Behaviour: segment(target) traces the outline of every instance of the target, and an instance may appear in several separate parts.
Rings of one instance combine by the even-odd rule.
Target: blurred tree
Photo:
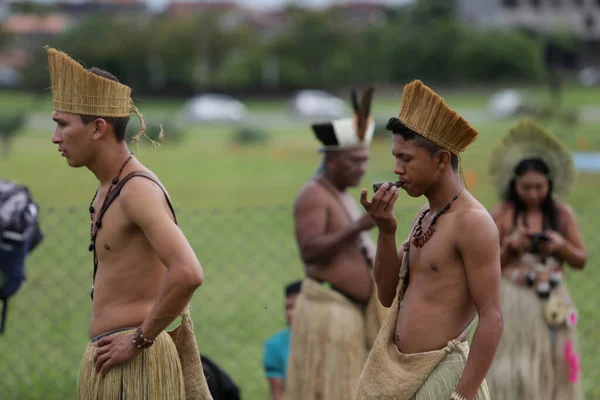
[[[95,16],[84,20],[50,45],[60,48],[86,64],[108,70],[134,89],[134,97],[144,93],[167,95],[189,95],[199,90],[256,89],[263,87],[288,89],[306,87],[335,88],[369,82],[399,83],[418,78],[429,81],[474,83],[496,79],[538,79],[543,70],[538,42],[518,32],[470,30],[460,24],[453,14],[453,0],[420,0],[409,6],[388,12],[374,23],[369,21],[349,24],[342,6],[322,12],[290,7],[286,16],[286,30],[273,35],[235,15],[215,13],[176,19],[168,16]],[[24,79],[29,87],[39,89],[48,87],[46,52],[41,49],[35,52]]]
[[[11,35],[7,32],[4,30],[2,26],[0,26],[0,50],[2,50],[9,44],[11,39]]]
[[[456,58],[458,62],[456,67],[463,82],[488,82],[494,80],[533,79],[538,80],[543,76],[543,64],[539,41],[519,31],[489,30],[475,34],[464,30],[458,43]]]
[[[570,64],[574,66],[578,47],[581,45],[581,42],[573,31],[564,25],[555,25],[551,31],[545,36],[544,51],[544,59],[550,96],[551,108],[558,112],[562,107],[562,99],[564,75],[564,70]]]
[[[26,112],[4,113],[0,116],[0,139],[2,146],[2,154],[5,156],[9,156],[14,138],[22,131],[26,121]]]
[[[316,12],[305,10],[293,10],[289,29],[284,34],[277,36],[273,42],[269,44],[268,52],[278,59],[281,67],[280,81],[285,86],[291,87],[308,86],[326,86],[345,83],[353,79],[354,61],[359,58],[352,45],[357,43],[357,30],[351,26],[335,23],[337,11],[333,10],[326,12]]]
[[[54,10],[54,6],[51,4],[45,4],[34,1],[28,0],[22,0],[18,2],[14,2],[10,3],[10,10],[15,13],[22,13],[45,14],[49,13]]]
[[[421,24],[435,22],[442,20],[454,19],[454,12],[455,0],[420,0],[414,2],[412,6],[406,10],[408,10],[414,23]]]

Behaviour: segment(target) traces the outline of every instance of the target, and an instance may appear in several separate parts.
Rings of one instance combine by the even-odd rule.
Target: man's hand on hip
[[[115,366],[130,361],[140,354],[143,350],[135,346],[131,335],[116,335],[114,336],[110,336],[100,339],[97,343],[97,347],[94,358],[96,372],[105,376],[108,371]]]

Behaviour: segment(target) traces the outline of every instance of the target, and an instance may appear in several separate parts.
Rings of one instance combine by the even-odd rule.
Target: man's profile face
[[[298,295],[298,293],[294,293],[287,296],[286,297],[285,303],[286,317],[286,323],[289,327],[291,325],[291,321],[294,308]]]
[[[418,197],[424,194],[427,189],[435,182],[438,174],[437,161],[438,157],[431,155],[428,150],[422,147],[418,146],[416,140],[410,140],[406,141],[401,135],[394,134],[393,139],[392,154],[396,160],[394,172],[399,177],[399,181],[403,183],[402,188],[412,197]]]
[[[51,118],[56,122],[56,127],[52,136],[52,142],[58,146],[58,150],[65,159],[70,167],[81,167],[86,165],[91,155],[91,147],[94,128],[93,124],[85,124],[79,115],[64,112],[54,111]]]
[[[355,186],[359,185],[366,171],[369,157],[369,151],[365,148],[358,148],[341,151],[331,155],[333,156],[332,163],[333,175],[335,176],[337,181],[345,186]]]

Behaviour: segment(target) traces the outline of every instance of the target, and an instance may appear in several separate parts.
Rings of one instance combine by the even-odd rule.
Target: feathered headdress
[[[131,88],[118,82],[100,76],[89,71],[65,53],[50,47],[46,47],[49,65],[54,110],[73,114],[103,117],[126,117],[133,113],[137,115],[140,120],[141,126],[140,132],[134,136],[134,141],[139,141],[140,137],[145,134],[145,124],[142,116],[131,98]],[[158,144],[151,140],[153,145]]]
[[[323,144],[322,151],[342,150],[360,147],[368,147],[372,139],[375,127],[375,123],[371,115],[371,104],[374,91],[374,87],[370,86],[365,90],[360,101],[354,88],[351,93],[351,99],[354,112],[354,117],[336,120],[330,122],[314,124],[312,126],[315,135]]]
[[[528,119],[523,119],[504,136],[496,146],[491,154],[490,171],[491,178],[499,196],[504,199],[510,182],[515,175],[515,167],[524,159],[539,158],[546,164],[550,172],[550,177],[553,181],[554,193],[560,198],[566,198],[574,182],[576,173],[573,158],[566,146],[548,132],[534,120]]]
[[[464,118],[450,108],[441,97],[419,80],[415,80],[404,87],[399,119],[405,126],[454,154],[459,155],[469,145],[477,139],[478,133]]]

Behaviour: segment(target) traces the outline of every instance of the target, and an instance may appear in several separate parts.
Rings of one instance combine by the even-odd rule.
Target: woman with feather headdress
[[[580,369],[576,337],[577,312],[563,279],[563,263],[577,269],[584,268],[587,258],[573,209],[568,205],[556,201],[555,197],[566,197],[574,181],[575,171],[571,154],[563,145],[532,120],[522,120],[500,142],[493,152],[490,168],[492,179],[503,202],[494,209],[492,214],[500,232],[503,282],[502,287],[504,322],[504,334],[487,378],[492,398],[499,400],[525,399],[530,400],[577,400],[582,398]]]
[[[295,234],[306,275],[292,316],[290,353],[285,381],[285,400],[340,400],[352,399],[371,344],[379,328],[384,310],[378,300],[372,273],[374,246],[367,232],[374,226],[370,216],[363,213],[345,189],[359,184],[366,170],[370,146],[375,126],[369,110],[374,88],[369,88],[363,93],[360,103],[355,91],[352,95],[354,117],[312,125],[313,132],[322,145],[323,161],[316,175],[303,186],[294,205]]]

